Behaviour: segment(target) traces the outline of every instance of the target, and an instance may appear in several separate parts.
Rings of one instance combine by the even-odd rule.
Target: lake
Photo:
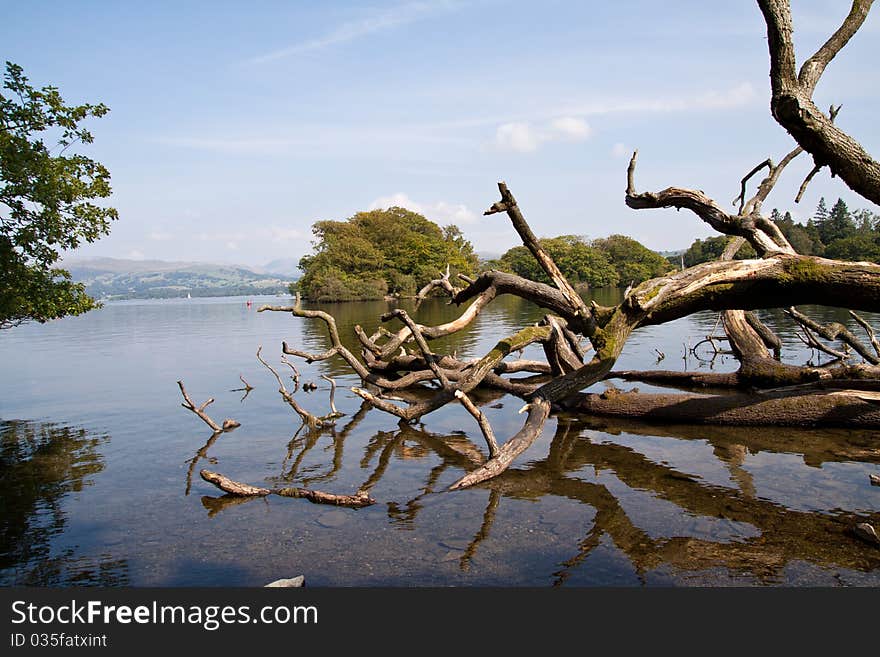
[[[486,449],[476,424],[460,405],[450,405],[403,429],[389,414],[366,409],[349,388],[360,383],[341,361],[295,362],[315,392],[298,391],[294,398],[317,415],[328,412],[329,375],[337,380],[336,405],[345,414],[332,431],[309,433],[279,394],[276,380],[255,358],[257,347],[294,388],[280,359],[282,341],[315,353],[329,347],[323,322],[255,310],[261,303],[288,304],[287,298],[255,298],[252,308],[239,298],[115,302],[83,316],[0,331],[0,581],[1,585],[254,586],[302,574],[310,586],[529,586],[880,585],[880,551],[840,531],[858,517],[880,527],[880,487],[870,486],[869,474],[880,473],[880,449],[872,432],[723,427],[653,426],[635,422],[564,416],[551,418],[538,441],[501,477],[465,491],[445,491],[465,471],[461,448]],[[638,330],[629,340],[617,368],[734,369],[736,362],[723,354],[710,363],[686,352],[715,328],[717,314],[702,313],[667,325]],[[501,297],[464,332],[433,344],[464,357],[482,356],[500,338],[542,317],[542,311],[519,299]],[[273,496],[247,500],[227,497],[197,476],[203,467],[261,487],[302,486],[350,494],[366,484],[378,504],[355,511]],[[353,325],[373,331],[386,301],[320,305],[337,317],[342,338],[354,349]],[[521,428],[520,399],[491,393],[478,395],[500,441]],[[805,348],[781,310],[760,313],[783,339],[788,363],[819,357]],[[230,416],[242,424],[238,429],[212,438],[210,429],[181,405],[179,379],[197,404],[215,398],[206,411],[218,422]],[[458,310],[431,299],[414,313],[419,322],[432,325],[453,318]],[[845,312],[810,308],[814,319],[850,321]],[[598,291],[600,304],[614,301],[619,291]],[[620,388],[650,390],[650,385],[618,383]],[[255,388],[245,396],[239,375]]]

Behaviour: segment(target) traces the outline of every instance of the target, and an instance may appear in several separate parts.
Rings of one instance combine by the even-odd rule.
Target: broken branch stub
[[[177,383],[185,402],[180,404],[185,408],[191,411],[204,421],[215,433],[219,433],[233,429],[241,425],[232,418],[226,418],[220,426],[205,412],[205,408],[209,405],[214,402],[214,398],[210,398],[200,406],[196,406],[186,391],[182,381],[178,379]]]

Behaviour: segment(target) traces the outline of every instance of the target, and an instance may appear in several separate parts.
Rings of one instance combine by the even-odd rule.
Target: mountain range
[[[273,261],[259,268],[237,265],[196,262],[173,262],[157,260],[132,260],[100,257],[84,259],[72,258],[65,259],[61,266],[69,271],[74,280],[85,284],[87,293],[98,299],[165,298],[251,295],[268,294],[287,294],[289,283],[299,277],[291,268],[291,261],[287,259]]]

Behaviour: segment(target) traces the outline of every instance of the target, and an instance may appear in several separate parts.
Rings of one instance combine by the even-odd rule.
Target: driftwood
[[[205,408],[209,405],[214,402],[214,398],[210,398],[200,406],[196,406],[186,391],[183,382],[179,380],[177,383],[185,402],[180,405],[191,411],[204,421],[215,433],[219,433],[233,429],[241,425],[232,418],[226,418],[220,426],[205,412]]]
[[[335,318],[325,311],[304,308],[298,295],[294,306],[263,306],[259,311],[279,311],[325,323],[330,345],[321,353],[307,353],[283,342],[282,353],[312,362],[340,357],[362,381],[352,389],[367,405],[397,417],[402,428],[457,400],[475,420],[485,440],[489,455],[469,460],[467,470],[451,487],[460,489],[499,475],[540,436],[550,413],[572,410],[582,414],[647,418],[659,422],[722,423],[811,426],[880,427],[877,383],[880,379],[880,345],[869,322],[854,315],[872,343],[870,349],[842,325],[819,325],[794,309],[797,305],[818,304],[871,312],[880,312],[880,264],[848,262],[798,254],[775,223],[762,214],[762,205],[790,163],[805,150],[814,156],[814,170],[826,165],[866,198],[880,202],[880,167],[850,138],[833,125],[839,106],[825,115],[812,105],[812,92],[826,65],[862,25],[871,0],[856,0],[844,24],[795,75],[790,11],[786,0],[757,0],[768,26],[774,115],[792,134],[799,144],[777,162],[767,157],[742,177],[732,213],[701,191],[673,186],[657,191],[638,191],[635,180],[638,152],[634,152],[627,168],[625,204],[635,210],[670,208],[687,210],[720,233],[732,237],[721,259],[630,285],[621,303],[607,308],[581,297],[535,236],[509,187],[498,182],[500,197],[484,214],[505,214],[552,284],[548,285],[500,271],[485,271],[475,278],[458,277],[467,285],[459,290],[451,284],[449,272],[420,289],[417,302],[439,287],[463,310],[456,319],[437,326],[425,326],[400,308],[385,314],[371,335],[359,326],[354,329],[361,348],[358,355],[342,343]],[[705,310],[720,311],[727,343],[741,367],[734,373],[614,372],[614,367],[630,335],[642,327],[663,324]],[[431,341],[464,330],[498,295],[513,294],[548,311],[543,320],[503,338],[486,354],[470,361],[431,350]],[[788,307],[810,346],[831,353],[837,360],[829,367],[797,366],[781,362],[781,342],[750,310]],[[498,440],[474,397],[479,388],[489,388],[523,397],[528,414],[521,430],[507,440]],[[643,395],[638,393],[583,394],[592,384],[615,377],[681,386],[735,388],[732,394]],[[275,375],[282,397],[312,430],[331,428],[337,414],[331,389],[331,415],[318,417],[302,409],[258,350],[258,359]],[[547,361],[508,360],[531,344],[541,344]],[[848,363],[849,353],[819,341],[840,339],[866,362]],[[758,258],[734,261],[734,255],[747,242]],[[750,196],[747,188],[759,174],[763,176]],[[507,378],[518,371],[539,377]],[[287,489],[254,489],[265,495]],[[580,346],[582,337],[591,344],[588,350]],[[389,321],[402,325],[392,331]],[[713,335],[708,341],[719,351]]]
[[[261,354],[262,346],[257,349],[256,355],[257,359],[272,373],[279,385],[279,392],[282,397],[300,417],[303,423],[313,429],[318,429],[332,426],[338,418],[344,415],[337,411],[334,403],[335,387],[335,382],[331,381],[332,386],[330,397],[330,402],[331,412],[323,416],[316,416],[300,406],[294,397],[292,392],[288,391],[279,373],[267,362],[262,358]],[[298,382],[298,377],[294,380]]]
[[[237,497],[264,497],[272,494],[285,497],[301,498],[317,504],[325,504],[355,508],[359,508],[371,505],[377,502],[366,491],[360,490],[354,495],[339,495],[316,490],[294,487],[275,488],[271,489],[247,484],[235,481],[218,473],[202,469],[200,473],[201,478],[212,484],[229,495]]]
[[[441,289],[450,297],[454,296],[458,289],[451,284],[450,279],[450,267],[448,263],[445,272],[440,278],[429,281],[417,294],[415,298],[416,302],[416,308],[436,289]]]
[[[229,391],[234,392],[243,391],[249,393],[254,388],[244,379],[243,375],[239,375],[239,378],[245,387],[232,389]]]
[[[634,191],[635,153],[627,171],[627,204],[634,208],[685,207],[720,231],[738,238],[722,261],[707,263],[638,284],[617,307],[586,306],[538,243],[507,185],[499,183],[502,199],[486,213],[506,212],[521,238],[557,286],[553,287],[496,271],[485,272],[452,298],[454,304],[472,303],[457,320],[438,327],[422,326],[400,308],[384,315],[381,320],[399,319],[404,325],[398,332],[376,331],[371,337],[358,330],[364,363],[341,344],[334,319],[325,312],[302,309],[299,297],[294,307],[260,309],[292,312],[296,316],[322,319],[329,328],[331,348],[322,354],[307,354],[283,345],[284,352],[314,361],[340,355],[362,379],[364,386],[352,390],[370,405],[411,423],[458,398],[478,422],[490,452],[486,462],[451,485],[454,490],[499,475],[536,440],[553,408],[573,408],[599,414],[654,417],[680,421],[761,424],[796,424],[859,426],[880,426],[880,418],[865,393],[804,391],[756,400],[746,395],[728,399],[699,397],[699,403],[687,404],[689,398],[630,397],[615,399],[576,396],[579,391],[608,377],[631,332],[642,326],[664,323],[704,309],[724,310],[724,328],[741,366],[737,374],[704,375],[704,385],[780,387],[837,378],[850,379],[877,375],[863,366],[843,365],[835,369],[795,367],[779,362],[770,352],[779,353],[779,339],[745,309],[802,303],[847,304],[857,309],[880,310],[880,266],[869,263],[848,263],[796,254],[776,226],[760,216],[760,205],[795,152],[770,168],[754,197],[741,201],[739,214],[729,214],[700,192],[673,187],[656,193]],[[528,327],[502,340],[483,358],[466,362],[431,351],[427,340],[458,331],[473,320],[479,310],[500,294],[515,294],[552,311],[539,325]],[[468,406],[467,394],[480,385],[503,387],[527,400],[529,413],[522,430],[500,447],[482,412]],[[549,363],[502,365],[506,357],[537,341],[544,346]],[[432,382],[439,388],[430,397],[401,406],[387,396],[425,382]],[[550,373],[552,377],[542,384],[510,381],[499,374],[523,369]],[[762,258],[754,260],[732,261],[733,252],[747,240]],[[578,349],[576,333],[589,338],[593,348],[592,359],[584,364],[585,351]],[[411,355],[400,348],[411,340],[419,351]],[[797,413],[800,407],[812,407],[813,413]]]
[[[670,393],[644,393],[586,394],[578,396],[570,406],[572,410],[599,416],[634,418],[654,422],[734,425],[745,426],[768,426],[875,428],[880,426],[880,393],[848,390],[830,390],[819,392],[811,390],[782,390],[759,393],[736,393],[716,395]]]

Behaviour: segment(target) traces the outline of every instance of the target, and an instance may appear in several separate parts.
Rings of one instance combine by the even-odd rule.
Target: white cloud
[[[588,116],[616,113],[659,113],[703,110],[734,109],[750,104],[759,97],[751,83],[744,82],[720,91],[711,89],[698,94],[658,97],[649,97],[611,100],[570,105],[563,109],[563,113]],[[561,112],[557,107],[556,112]]]
[[[495,144],[501,150],[525,153],[536,151],[543,140],[542,136],[528,123],[515,122],[503,124],[497,128],[495,138]]]
[[[698,97],[694,101],[694,106],[700,109],[726,109],[740,107],[749,103],[757,97],[754,87],[749,83],[742,83],[734,87],[725,91],[719,92],[712,90]]]
[[[293,228],[271,225],[267,227],[261,227],[248,231],[220,231],[215,233],[201,232],[195,236],[198,241],[223,243],[227,250],[238,250],[242,243],[247,244],[257,242],[264,243],[277,242],[287,242],[301,240],[304,235],[303,231]]]
[[[477,220],[478,215],[463,204],[455,204],[442,201],[431,204],[422,204],[412,200],[406,193],[398,192],[391,195],[375,199],[369,206],[368,210],[385,209],[392,207],[402,207],[423,215],[430,220],[442,225],[453,223],[457,225],[471,223]]]
[[[457,225],[475,222],[479,216],[463,204],[450,204],[442,201],[428,207],[428,211],[440,224],[444,224],[452,223]]]
[[[562,139],[574,141],[582,141],[588,138],[592,135],[592,130],[588,123],[582,119],[573,117],[561,117],[553,120],[550,124],[550,128]]]
[[[171,240],[173,236],[169,232],[163,231],[152,231],[149,235],[149,239],[156,241],[167,241]]]
[[[523,122],[504,123],[496,129],[495,146],[500,150],[524,153],[533,152],[545,143],[554,141],[565,142],[579,142],[587,139],[592,135],[592,130],[588,123],[582,119],[568,116],[554,118],[541,126],[536,127],[529,123]]]
[[[620,142],[616,142],[613,146],[611,150],[611,155],[615,158],[622,158],[628,156],[630,153],[630,151],[626,145]]]
[[[402,207],[420,213],[423,211],[423,207],[411,199],[405,193],[399,192],[391,195],[377,198],[369,206],[368,210],[385,209],[392,207]]]
[[[322,36],[300,42],[250,59],[250,63],[257,64],[266,63],[294,55],[323,49],[330,46],[347,42],[375,33],[387,30],[423,19],[441,10],[454,7],[455,3],[447,1],[435,1],[431,2],[412,2],[385,10],[359,20],[343,23]]]
[[[126,258],[134,260],[145,260],[145,255],[139,250],[135,249],[128,252]]]

